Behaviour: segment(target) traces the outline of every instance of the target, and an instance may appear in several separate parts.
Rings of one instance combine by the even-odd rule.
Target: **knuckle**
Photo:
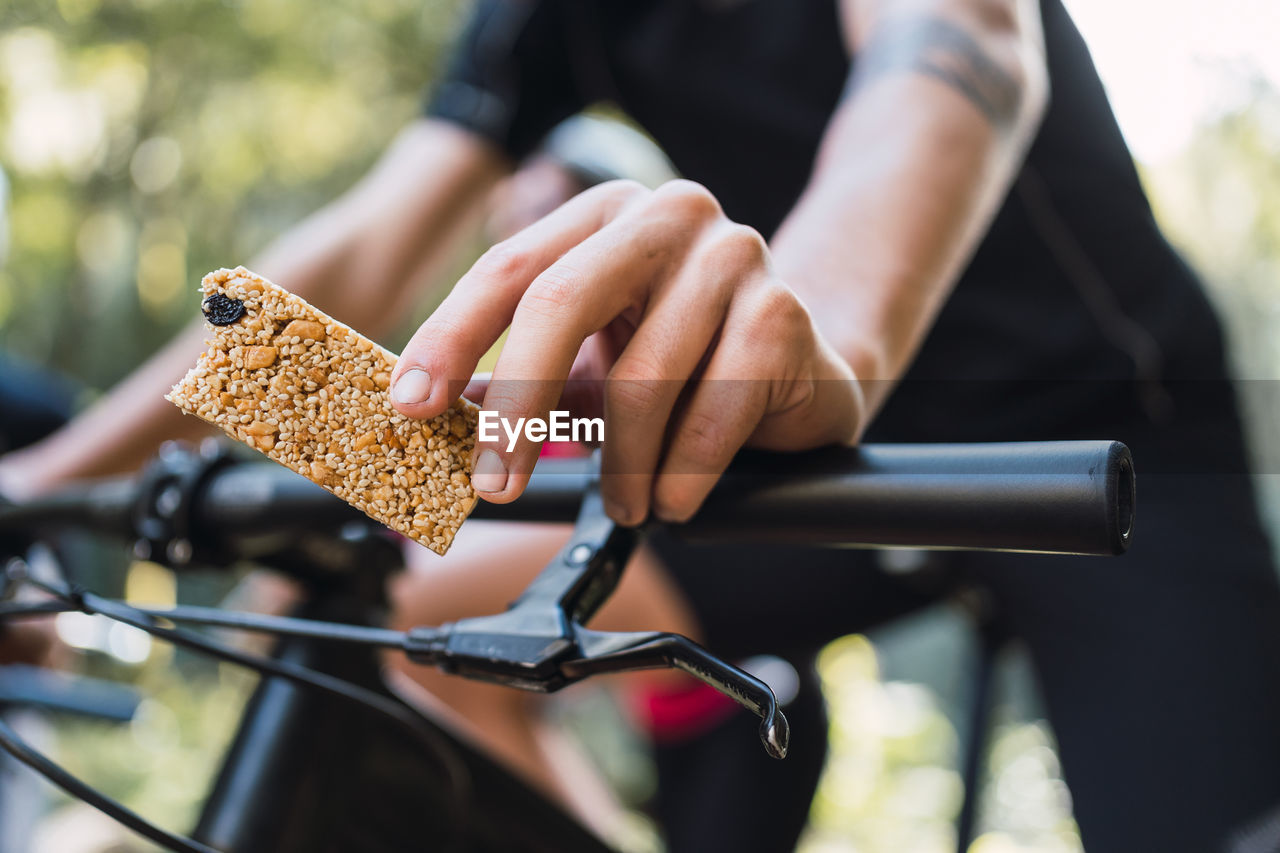
[[[750,298],[747,309],[747,327],[756,334],[772,334],[788,341],[798,332],[809,325],[810,319],[807,310],[793,291],[779,283],[770,283],[760,288]]]
[[[492,246],[482,254],[473,266],[472,271],[483,280],[509,280],[528,274],[533,259],[529,252],[509,241],[503,241]]]
[[[448,312],[438,311],[421,326],[413,341],[417,348],[428,348],[442,352],[470,351],[478,345],[477,337],[470,327]]]
[[[615,179],[600,185],[600,191],[620,201],[626,201],[646,194],[650,191],[642,184],[632,179]]]
[[[660,380],[663,373],[658,360],[654,359],[652,352],[636,352],[637,348],[634,343],[620,354],[608,373],[608,380],[642,382]]]
[[[606,395],[606,410],[612,415],[626,412],[641,413],[651,412],[662,403],[663,395],[660,376],[637,359],[619,360],[608,376]]]
[[[721,286],[736,291],[764,277],[770,269],[770,263],[767,245],[758,232],[748,226],[726,220],[706,232],[695,251],[697,261],[711,278],[719,282]]]
[[[557,383],[553,380],[507,377],[493,379],[483,402],[483,409],[495,411],[512,421],[522,418],[544,417],[547,413],[547,407],[542,402],[554,390]]]
[[[746,267],[765,266],[768,258],[768,246],[761,234],[750,226],[738,223],[728,223],[718,229],[712,241],[713,250]]]
[[[578,273],[562,264],[558,264],[541,273],[528,288],[520,300],[518,310],[523,313],[532,313],[536,315],[552,318],[560,317],[577,301],[582,290],[582,280]]]
[[[690,461],[691,473],[707,473],[718,468],[721,462],[732,454],[734,450],[728,433],[720,420],[710,415],[698,412],[689,412],[677,430],[675,443],[680,449],[681,455]]]
[[[507,402],[498,407],[498,411],[509,420],[515,422],[522,420],[526,421],[544,416],[548,413],[529,399],[518,399]]]
[[[399,375],[409,368],[416,365],[429,367],[434,370],[443,368],[447,371],[476,352],[487,348],[472,325],[467,323],[443,306],[419,326],[405,347],[398,361],[395,375]]]
[[[665,206],[676,209],[693,218],[706,219],[722,216],[721,206],[713,193],[700,183],[684,179],[677,179],[664,184],[654,191],[654,199]]]
[[[617,179],[600,184],[588,191],[596,194],[607,210],[615,213],[619,210],[649,195],[651,191],[641,183],[630,179]]]

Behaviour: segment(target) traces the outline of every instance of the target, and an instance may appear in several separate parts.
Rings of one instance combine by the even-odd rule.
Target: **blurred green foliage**
[[[1235,373],[1240,379],[1239,392],[1252,440],[1251,449],[1259,475],[1256,479],[1277,555],[1280,560],[1280,392],[1280,90],[1259,76],[1242,83],[1249,93],[1242,106],[1203,126],[1188,147],[1176,158],[1145,170],[1144,177],[1158,217],[1170,236],[1204,278],[1212,297],[1225,318]]]
[[[58,755],[70,771],[172,830],[183,831],[195,825],[200,806],[220,765],[220,758],[235,732],[239,712],[257,680],[249,673],[226,665],[217,669],[215,676],[179,682],[166,667],[167,657],[163,655],[141,672],[138,685],[147,695],[130,725],[79,722],[58,727]],[[94,827],[96,838],[79,838],[75,850],[149,851],[162,849],[138,839],[126,830],[103,823]],[[66,805],[77,814],[85,807],[73,802]],[[54,826],[67,823],[65,813],[52,822]]]
[[[298,0],[58,0],[9,0],[0,6],[0,159],[11,180],[11,254],[0,275],[0,338],[7,349],[67,371],[100,389],[120,377],[195,313],[194,289],[204,271],[245,261],[275,234],[348,187],[415,111],[458,22],[459,0],[342,0],[321,4]]]

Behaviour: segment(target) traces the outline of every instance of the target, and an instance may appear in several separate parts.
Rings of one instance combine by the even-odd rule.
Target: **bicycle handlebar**
[[[1122,553],[1130,542],[1134,517],[1134,476],[1128,448],[1112,441],[1024,444],[863,446],[798,454],[742,454],[692,521],[674,529],[684,537],[705,540],[1028,551],[1107,555]],[[399,633],[335,627],[353,642],[402,648],[411,659],[492,682],[547,692],[600,672],[668,666],[684,669],[761,716],[761,740],[774,758],[786,754],[789,728],[769,687],[681,636],[654,632],[602,633],[582,626],[614,586],[637,538],[605,517],[594,460],[544,460],[522,498],[506,506],[479,503],[478,517],[544,521],[576,521],[573,537],[505,613]],[[23,506],[0,506],[0,556],[55,527],[70,527],[135,538],[135,553],[150,557],[158,546],[173,566],[186,564],[201,551],[214,564],[252,555],[254,542],[332,530],[340,536],[326,540],[303,539],[302,544],[372,543],[399,560],[398,549],[369,523],[347,527],[362,515],[308,481],[275,464],[238,464],[209,444],[197,455],[169,445],[140,477],[93,483]],[[376,709],[403,724],[439,756],[434,730],[379,694],[307,668],[243,654],[189,633],[156,625],[155,616],[70,585],[40,583],[17,561],[7,564],[2,579],[23,578],[73,609],[96,612],[177,642]],[[4,729],[0,745],[66,790],[172,850],[207,851],[213,847],[162,830],[81,782]],[[359,578],[377,577],[376,560],[346,559],[341,565],[362,569]],[[204,620],[208,615],[166,611],[159,618]],[[273,631],[275,627],[242,618],[240,625]],[[335,625],[298,635],[319,638]]]
[[[746,457],[722,482],[692,524],[675,530],[690,539],[873,546],[1116,555],[1128,549],[1133,531],[1136,493],[1132,461],[1128,448],[1119,442],[1086,441],[952,445],[869,445],[823,451],[790,459],[773,454]]]
[[[739,456],[692,521],[671,528],[685,540],[767,542],[835,546],[994,550],[1105,555],[1123,554],[1131,539],[1135,510],[1134,472],[1129,450],[1117,441],[1078,441],[947,445],[867,445],[791,454],[748,452]],[[275,464],[230,464],[211,473],[191,501],[192,528],[239,537],[333,528],[363,516],[312,483]],[[138,489],[132,480],[103,481],[25,508],[0,512],[0,532],[14,523],[64,523],[132,537]],[[479,502],[474,517],[518,521],[565,522],[573,520],[591,471],[589,459],[543,459],[521,499],[505,506]]]

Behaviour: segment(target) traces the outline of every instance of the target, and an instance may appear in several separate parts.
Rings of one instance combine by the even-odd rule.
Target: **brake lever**
[[[561,672],[572,682],[591,675],[665,667],[680,669],[704,682],[760,717],[759,736],[769,756],[784,759],[789,748],[790,726],[771,689],[765,682],[717,658],[702,646],[679,634],[655,632],[620,633],[600,632],[578,627],[577,635],[582,657],[562,663]]]
[[[761,717],[760,738],[769,756],[784,758],[788,749],[790,728],[769,686],[681,635],[658,632],[613,633],[590,630],[584,626],[618,585],[624,567],[641,538],[641,530],[619,526],[605,513],[599,488],[599,456],[597,452],[571,538],[504,613],[409,630],[404,652],[414,661],[437,666],[448,673],[536,692],[553,692],[595,674],[667,667],[685,670]]]

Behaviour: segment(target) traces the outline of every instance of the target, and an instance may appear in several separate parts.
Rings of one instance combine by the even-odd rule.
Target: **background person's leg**
[[[665,740],[654,745],[654,758],[659,781],[653,807],[665,837],[668,853],[700,853],[717,850],[781,853],[793,850],[808,821],[811,803],[826,760],[828,723],[821,686],[810,659],[794,661],[800,679],[797,693],[784,708],[793,732],[790,752],[784,762],[770,758],[759,746],[756,717],[736,712],[695,736]]]
[[[811,658],[825,644],[841,636],[870,628],[934,603],[948,582],[943,556],[915,576],[893,576],[882,570],[874,552],[761,545],[689,546],[662,532],[650,536],[649,544],[675,580],[702,631],[705,645],[717,656],[736,661],[756,655],[774,655],[792,660],[801,678],[799,693],[785,710],[792,727],[792,749],[783,763],[769,758],[759,746],[756,717],[737,712],[697,737],[668,740],[655,748],[659,792],[656,807],[672,853],[713,850],[748,850],[763,853],[784,853],[793,849],[806,825],[828,750],[828,722],[820,685]]]
[[[1004,619],[1027,641],[1043,687],[1085,847],[1090,853],[1223,850],[1230,836],[1280,804],[1280,594],[1267,543],[1259,527],[1247,476],[1145,473],[1139,468],[1138,520],[1131,552],[1122,559],[972,555],[966,560],[993,591]]]
[[[0,353],[0,454],[25,446],[43,437],[63,424],[70,415],[73,390],[66,381],[52,372],[36,368]],[[47,803],[47,790],[34,773],[6,754],[0,752],[0,853],[19,853],[29,849],[31,837]],[[12,662],[29,663],[46,661],[55,642],[52,619],[0,626],[0,666]],[[43,718],[33,711],[8,711],[6,721],[37,741],[47,740]]]
[[[659,529],[646,542],[678,586],[702,633],[702,641],[717,656],[734,661],[765,653],[786,658],[807,655],[840,636],[865,630],[936,602],[949,586],[948,555],[938,554],[923,570],[902,576],[885,572],[875,551],[753,544],[717,545],[685,543]]]

